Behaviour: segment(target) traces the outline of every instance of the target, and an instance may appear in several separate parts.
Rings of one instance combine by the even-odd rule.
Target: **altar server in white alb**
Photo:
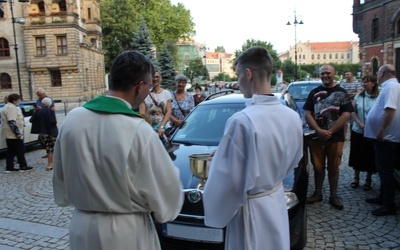
[[[289,223],[285,197],[282,181],[297,165],[302,156],[303,140],[301,119],[297,113],[284,105],[272,94],[270,84],[273,66],[271,56],[265,48],[259,47],[252,47],[240,55],[235,61],[234,65],[241,91],[246,98],[251,98],[246,104],[246,108],[230,117],[226,124],[223,138],[211,161],[209,177],[205,186],[204,195],[205,222],[208,226],[221,228],[227,226],[226,230],[225,249],[252,250],[279,249],[290,249]]]
[[[161,142],[151,126],[134,111],[144,100],[152,86],[153,66],[149,59],[137,52],[126,51],[117,56],[111,68],[111,80],[108,94],[91,100],[84,105],[71,111],[66,118],[62,126],[55,145],[53,183],[55,202],[61,206],[71,205],[75,207],[70,226],[70,249],[117,250],[121,249],[142,250],[151,250],[160,249],[159,241],[152,218],[162,223],[175,219],[181,210],[183,199],[178,169],[174,165]]]

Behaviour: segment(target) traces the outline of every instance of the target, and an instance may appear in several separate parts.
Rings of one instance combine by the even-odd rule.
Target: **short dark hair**
[[[15,101],[20,99],[20,96],[17,94],[16,93],[8,95],[8,102],[13,103]]]
[[[195,89],[199,89],[201,92],[202,90],[201,86],[198,86],[198,84],[195,88]]]
[[[239,64],[244,67],[252,69],[257,72],[259,76],[265,76],[269,77],[272,75],[273,69],[273,62],[270,53],[268,52],[266,48],[259,46],[253,46],[248,49],[241,54],[235,59],[234,63],[234,67],[235,67]]]
[[[117,56],[114,61],[111,67],[110,72],[110,80],[109,89],[117,91],[127,91],[136,85],[141,81],[147,81],[150,73],[152,78],[155,72],[154,66],[149,59],[139,52],[135,51],[124,51]]]

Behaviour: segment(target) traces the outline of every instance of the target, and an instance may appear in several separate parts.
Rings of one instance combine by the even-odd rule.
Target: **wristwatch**
[[[161,129],[164,129],[164,126],[160,126]]]

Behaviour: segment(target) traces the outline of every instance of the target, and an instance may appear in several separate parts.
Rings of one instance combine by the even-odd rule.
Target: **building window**
[[[60,70],[50,70],[51,80],[51,86],[54,87],[61,87],[62,85],[61,75]]]
[[[11,76],[6,73],[1,73],[0,75],[1,89],[12,89]]]
[[[312,60],[314,60],[314,54],[312,54],[311,57]]]
[[[400,36],[400,16],[397,21],[396,27],[397,25],[397,30],[396,35],[399,36]]]
[[[350,53],[347,54],[347,59],[350,59]]]
[[[303,59],[305,59],[305,55],[303,55]]]
[[[61,35],[63,36],[57,36],[57,54],[60,55],[67,54],[67,39],[65,35]]]
[[[36,37],[36,55],[42,56],[46,55],[46,44],[45,37]]]
[[[326,59],[326,54],[323,54],[323,59]]]
[[[332,54],[329,54],[329,59],[332,59]]]
[[[63,0],[59,2],[59,8],[61,12],[66,12],[67,11],[66,2],[67,1]]]
[[[341,59],[344,59],[344,54],[342,52],[341,56]]]
[[[380,19],[376,18],[374,20],[373,18],[371,29],[372,27],[372,40],[377,40],[379,37],[379,20]]]
[[[317,57],[318,61],[320,58],[320,54],[318,54]]]
[[[338,59],[338,54],[336,52],[335,56],[335,59]]]
[[[0,8],[0,18],[4,18],[4,12],[2,8]]]
[[[88,20],[91,20],[91,8],[88,8],[87,10]]]
[[[10,50],[8,41],[4,38],[0,38],[0,57],[10,57]]]
[[[44,1],[42,1],[38,3],[39,13],[43,15],[45,14],[45,6]]]

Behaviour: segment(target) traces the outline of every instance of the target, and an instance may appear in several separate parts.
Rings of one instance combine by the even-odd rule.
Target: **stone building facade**
[[[102,33],[100,21],[100,0],[31,0],[27,3],[14,2],[14,16],[25,17],[26,24],[15,26],[17,41],[19,49],[18,53],[22,92],[24,99],[36,99],[35,90],[39,87],[43,87],[48,95],[57,100],[68,101],[88,100],[106,91],[104,61],[104,52],[102,48]],[[15,58],[9,42],[10,56],[0,56],[0,73],[2,77],[2,93],[18,93]],[[0,26],[5,28],[0,30],[0,38],[12,41],[12,31],[9,27],[12,23],[10,13],[7,13],[10,2],[1,4],[5,12],[3,20],[0,17]],[[3,81],[9,75],[11,79],[11,90],[6,85],[3,90]]]
[[[363,75],[376,75],[377,72],[380,66],[384,64],[392,64],[395,66],[397,77],[400,81],[400,0],[353,0],[353,31],[359,36],[360,48],[359,54],[361,69]]]
[[[297,65],[308,64],[314,64],[335,63],[339,64],[350,63],[359,63],[358,52],[359,54],[359,43],[354,41],[321,42],[299,42],[294,46],[293,46],[285,53],[280,54],[279,56],[282,61],[289,59],[295,64],[295,53],[297,49]]]

